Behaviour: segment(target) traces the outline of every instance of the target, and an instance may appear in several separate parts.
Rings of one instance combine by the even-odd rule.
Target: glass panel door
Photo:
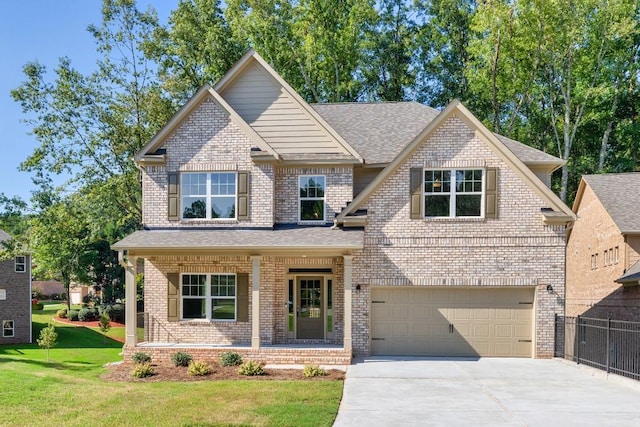
[[[324,321],[323,298],[323,277],[300,277],[298,280],[297,308],[296,312],[297,330],[297,339],[324,339]]]

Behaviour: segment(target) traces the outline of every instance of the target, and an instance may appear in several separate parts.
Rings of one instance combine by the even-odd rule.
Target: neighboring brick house
[[[9,259],[0,260],[0,345],[9,344],[30,343],[32,339],[31,316],[31,267],[30,256],[26,254]],[[0,229],[0,244],[12,238]]]
[[[571,316],[583,315],[587,317],[608,318],[618,320],[640,321],[640,173],[628,173],[593,175],[584,175],[579,185],[573,209],[578,218],[568,234],[567,255],[567,296],[566,315]]]
[[[203,86],[134,158],[142,170],[144,228],[113,245],[127,269],[127,335],[124,355],[143,350],[163,359],[180,348],[202,358],[231,349],[258,360],[303,363],[346,363],[355,355],[511,356],[552,357],[555,314],[564,315],[565,231],[575,216],[548,187],[551,173],[564,161],[489,131],[457,100],[441,112],[413,102],[308,104],[258,55],[251,50],[213,87]],[[145,258],[145,342],[136,343],[134,267],[138,258]]]

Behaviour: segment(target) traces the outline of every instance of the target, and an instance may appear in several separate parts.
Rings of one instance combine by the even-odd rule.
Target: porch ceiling
[[[345,255],[363,247],[363,230],[333,229],[329,227],[294,227],[292,228],[276,228],[271,230],[231,229],[199,230],[182,229],[176,230],[145,230],[137,231],[112,245],[112,250],[127,250],[130,255],[143,256],[147,255],[190,254],[284,255],[306,256],[315,255],[334,256]]]

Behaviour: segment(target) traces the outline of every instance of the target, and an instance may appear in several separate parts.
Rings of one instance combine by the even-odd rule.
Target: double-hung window
[[[234,320],[236,319],[236,274],[183,274],[181,283],[182,307],[182,319]]]
[[[215,172],[213,173],[182,173],[181,178],[182,212],[182,218],[187,219],[237,219],[236,209],[237,197],[237,172]]]
[[[437,169],[437,170],[424,170],[424,217],[482,217],[484,208],[484,173],[483,169]]]
[[[24,256],[16,256],[15,259],[15,272],[25,272],[26,270],[26,257]]]
[[[325,176],[299,176],[299,220],[302,222],[325,221]]]
[[[2,333],[4,338],[10,338],[15,336],[14,325],[14,321],[12,320],[3,320],[2,323],[2,327],[3,331]]]

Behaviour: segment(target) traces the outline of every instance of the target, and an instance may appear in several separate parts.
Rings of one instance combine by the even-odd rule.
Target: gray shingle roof
[[[512,152],[524,163],[547,163],[561,165],[565,163],[563,160],[515,140],[509,138],[495,133],[493,134]]]
[[[350,249],[363,248],[363,231],[355,229],[350,230],[336,229],[329,227],[296,227],[270,230],[261,229],[255,230],[246,229],[186,230],[145,230],[137,231],[112,245],[113,250],[126,249],[184,249],[199,250],[225,248],[241,250],[266,248],[273,249]]]
[[[417,102],[381,102],[379,103],[346,103],[310,104],[330,126],[332,126],[364,159],[367,164],[383,164],[391,162],[440,112]],[[512,139],[496,134],[499,140],[524,163],[546,163],[560,165],[564,164],[562,160]]]
[[[380,103],[348,103],[310,104],[327,123],[337,131],[364,159],[367,164],[390,163],[398,154],[407,145],[438,115],[439,111],[415,102],[382,102]]]
[[[637,261],[634,265],[627,270],[620,278],[616,279],[616,282],[622,283],[626,283],[640,281],[640,261]]]
[[[640,173],[636,172],[634,173],[604,174],[598,175],[584,175],[583,178],[592,189],[619,229],[624,234],[633,234],[640,233]]]
[[[0,230],[0,242],[6,241],[11,239],[11,236],[7,234],[7,233],[2,230]]]

